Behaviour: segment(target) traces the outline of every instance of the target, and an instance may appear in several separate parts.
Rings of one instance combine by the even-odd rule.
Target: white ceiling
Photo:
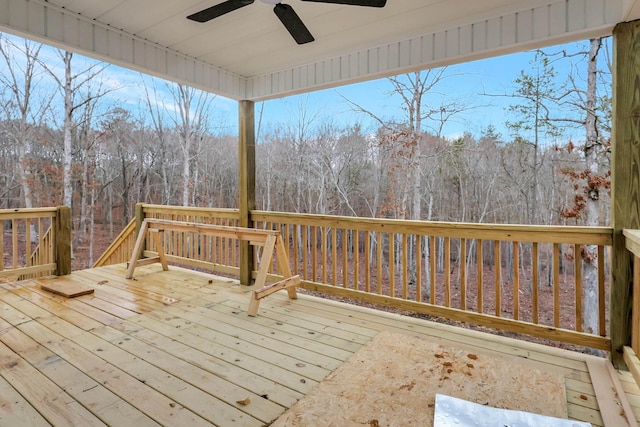
[[[252,4],[205,23],[198,23],[185,19],[188,15],[221,2],[213,0],[0,0],[0,29],[156,75],[189,84],[235,99],[265,99],[425,68],[610,33],[616,23],[640,18],[640,0],[388,0],[385,8],[375,8],[286,0],[296,11],[316,39],[313,43],[297,45],[272,11],[273,6],[257,0]]]

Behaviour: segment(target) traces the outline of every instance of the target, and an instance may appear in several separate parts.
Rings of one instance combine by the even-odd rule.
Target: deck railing
[[[69,274],[71,270],[70,243],[70,213],[68,208],[64,207],[52,208],[14,209],[0,210],[0,228],[2,232],[0,243],[0,277],[22,279],[51,274]]]
[[[368,303],[545,338],[567,343],[606,350],[610,349],[607,327],[608,254],[612,241],[612,229],[603,227],[571,227],[444,223],[296,214],[253,211],[251,215],[255,227],[280,231],[288,248],[294,274],[300,274],[304,288]],[[173,261],[224,273],[239,274],[238,246],[233,242],[207,237],[175,233],[169,236],[171,243],[167,250]],[[153,205],[138,205],[138,216],[221,225],[237,226],[237,210],[168,207]],[[595,280],[598,325],[595,331],[584,332],[582,326],[585,315],[582,301],[585,285],[580,252],[585,245],[595,246],[597,255]],[[126,262],[130,255],[123,252],[121,258],[112,258],[109,263]],[[132,233],[121,241],[131,248],[134,237]],[[153,241],[147,240],[147,255],[154,255]]]

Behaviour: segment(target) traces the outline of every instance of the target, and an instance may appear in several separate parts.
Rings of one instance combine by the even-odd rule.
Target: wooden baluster
[[[359,291],[359,234],[359,230],[352,230],[353,242],[352,246],[353,250],[353,266],[354,264],[353,273],[353,277],[354,289]]]
[[[395,234],[390,233],[388,234],[389,244],[389,296],[395,297]]]
[[[554,312],[554,327],[560,327],[560,263],[561,261],[559,256],[560,252],[559,248],[559,244],[555,243],[553,246],[553,290]]]
[[[580,252],[580,245],[574,245],[574,277],[575,299],[575,330],[579,332],[583,332],[583,321],[582,323],[583,316],[582,295],[583,291],[582,286],[582,260]]]
[[[452,275],[451,266],[451,243],[449,237],[444,237],[444,271],[445,277],[445,307],[451,307],[451,273]]]
[[[495,314],[497,317],[501,317],[502,310],[501,303],[502,276],[501,255],[501,241],[494,241],[494,258],[495,280]]]
[[[519,320],[520,316],[520,301],[519,297],[520,277],[519,264],[520,266],[520,249],[519,242],[515,241],[512,242],[513,250],[513,316],[514,320]]]
[[[377,288],[378,294],[382,295],[382,282],[383,278],[382,257],[382,252],[383,240],[382,242],[383,237],[382,232],[377,232],[376,257],[377,255]]]
[[[415,265],[416,271],[415,279],[416,295],[415,300],[421,303],[422,299],[422,244],[423,236],[419,235],[415,235],[416,241],[415,255],[416,261]]]
[[[371,248],[371,235],[369,231],[364,231],[365,243],[365,292],[370,292],[370,288],[371,282],[370,284],[371,274],[371,258],[370,254]]]
[[[436,285],[437,271],[436,266],[437,268],[436,257],[436,240],[435,236],[430,236],[430,249],[429,247],[430,255],[430,285],[431,289],[430,298],[430,303],[435,305],[436,299]]]
[[[535,325],[539,323],[539,267],[540,269],[539,260],[539,247],[538,242],[533,242],[532,245],[532,309],[532,321]]]
[[[332,284],[336,287],[338,283],[337,278],[337,230],[334,226],[332,229]]]
[[[348,256],[349,236],[349,232],[347,229],[343,229],[342,232],[342,278],[343,288],[348,288]]]
[[[328,258],[327,249],[327,228],[322,226],[321,230],[322,234],[321,238],[322,254],[322,283],[328,283],[328,275],[327,264]]]
[[[466,262],[467,254],[466,239],[462,238],[460,240],[460,245],[459,268],[460,274],[459,281],[460,285],[461,299],[460,306],[461,310],[467,310],[467,267]]]
[[[312,235],[312,239],[311,246],[312,244],[311,253],[312,264],[311,275],[311,281],[315,282],[318,276],[317,275],[317,227],[313,225],[310,229]]]
[[[484,262],[483,258],[484,240],[476,240],[477,252],[477,313],[484,313],[483,304],[484,283],[483,270]]]
[[[402,234],[401,243],[402,241],[402,298],[407,300],[408,296],[408,238],[407,234]]]
[[[308,226],[304,225],[302,227],[302,241],[303,253],[302,251],[303,257],[303,277],[305,280],[308,279],[308,253],[309,249],[308,242],[308,237],[309,230]]]
[[[599,319],[599,335],[603,337],[607,336],[606,326],[607,326],[605,314],[605,246],[598,246],[598,297]]]
[[[293,228],[293,238],[294,236],[293,243],[293,266],[294,274],[299,275],[299,259],[300,255],[299,240],[300,236],[299,235],[299,230],[300,226],[294,223]]]

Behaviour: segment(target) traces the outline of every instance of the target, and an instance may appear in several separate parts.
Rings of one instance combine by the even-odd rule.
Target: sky
[[[445,73],[447,77],[438,84],[426,99],[427,106],[439,106],[445,100],[455,99],[469,108],[446,123],[442,135],[450,139],[456,138],[466,132],[478,137],[491,125],[507,140],[510,136],[505,124],[508,106],[514,102],[512,98],[504,95],[514,91],[514,81],[522,70],[529,71],[534,52],[524,52],[460,64],[448,67]],[[367,115],[356,111],[347,100],[359,105],[380,119],[400,121],[404,116],[400,97],[392,94],[392,87],[387,78],[256,103],[255,108],[257,127],[263,136],[279,127],[292,125],[298,122],[298,115],[301,109],[306,110],[307,117],[315,117],[314,124],[320,125],[330,120],[342,127],[360,123],[364,131],[374,133],[377,128],[377,122]],[[107,103],[116,104],[131,110],[134,115],[142,115],[145,96],[143,81],[148,85],[155,85],[162,97],[158,101],[163,109],[170,111],[174,108],[164,81],[110,64],[103,73],[104,84],[114,90],[107,95]],[[237,102],[217,95],[212,103],[213,118],[209,128],[220,134],[237,134]],[[63,72],[61,59],[55,49],[45,46],[41,52],[48,66],[56,67],[59,74]],[[585,48],[587,41],[547,48],[548,53],[563,50],[570,52]],[[94,60],[74,54],[73,66],[82,69],[95,64]],[[564,79],[569,71],[568,61],[554,63],[559,79]],[[431,131],[433,123],[426,122],[424,130]],[[11,36],[7,36],[20,45],[21,39]]]
[[[459,99],[468,105],[469,109],[447,122],[442,135],[452,140],[466,132],[478,137],[491,125],[505,138],[509,138],[510,133],[504,123],[509,117],[507,109],[514,102],[513,98],[504,95],[512,93],[516,86],[514,81],[522,71],[529,72],[535,52],[522,52],[514,54],[465,63],[448,67],[445,75],[451,76],[444,79],[435,89],[433,96],[429,98],[433,105],[439,106],[443,99]],[[356,112],[346,99],[361,106],[381,118],[397,120],[403,116],[400,97],[391,95],[392,87],[386,78],[372,81],[264,102],[264,106],[256,103],[256,117],[263,107],[263,121],[266,127],[287,123],[301,105],[306,105],[312,112],[318,112],[320,116],[319,120],[326,118],[347,124],[359,121],[371,131],[375,132],[376,122],[362,113]],[[588,40],[545,49],[549,54],[564,50],[569,53],[588,48]],[[565,79],[569,72],[570,67],[568,61],[553,63],[558,81]],[[580,67],[586,71],[586,64]]]

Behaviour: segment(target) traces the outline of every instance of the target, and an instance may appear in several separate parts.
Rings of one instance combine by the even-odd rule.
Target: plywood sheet
[[[94,288],[82,284],[76,283],[72,283],[66,282],[62,283],[50,282],[52,283],[42,284],[41,286],[43,290],[51,292],[68,298],[72,298],[80,296],[94,293]]]
[[[321,382],[315,389],[271,425],[275,427],[298,427],[359,425],[379,427],[404,426],[433,426],[435,394],[443,394],[498,408],[518,410],[567,419],[564,379],[560,374],[543,372],[518,363],[516,359],[497,358],[472,353],[463,349],[445,346],[402,334],[383,332],[375,337],[343,365]]]

